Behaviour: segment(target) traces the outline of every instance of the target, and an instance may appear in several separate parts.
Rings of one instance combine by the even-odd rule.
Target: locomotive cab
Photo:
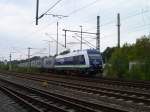
[[[91,71],[97,72],[101,71],[99,72],[102,72],[103,64],[102,57],[99,51],[95,50],[87,50],[88,57],[89,59],[89,63]]]

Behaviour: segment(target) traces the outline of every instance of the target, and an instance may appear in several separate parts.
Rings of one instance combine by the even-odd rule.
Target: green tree
[[[110,61],[109,61],[112,66],[111,66],[113,70],[113,74],[115,74],[119,77],[117,78],[124,78],[124,75],[127,71],[129,67],[128,65],[129,61],[129,55],[128,55],[130,51],[130,48],[131,46],[127,44],[126,44],[120,49],[121,48],[116,49],[114,53],[113,53],[111,58]]]
[[[116,47],[111,47],[113,48],[107,47],[103,53],[102,54],[103,58],[105,63],[108,62],[111,57],[113,52],[115,51]]]
[[[143,36],[139,39],[137,39],[136,43],[131,45],[127,44],[124,44],[123,47],[115,49],[115,50],[112,54],[111,58],[110,58],[109,62],[111,66],[107,66],[108,76],[112,77],[113,76],[120,78],[127,79],[135,79],[150,80],[150,46],[150,38],[147,37],[147,36]],[[135,62],[136,64],[132,67],[130,71],[129,70],[129,62]]]

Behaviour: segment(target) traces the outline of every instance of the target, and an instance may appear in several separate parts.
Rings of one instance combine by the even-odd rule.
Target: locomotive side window
[[[60,65],[78,65],[85,64],[85,62],[84,55],[81,55],[77,56],[67,57],[59,59],[56,60],[55,64]]]
[[[67,57],[65,58],[64,59],[64,64],[67,65],[72,65],[73,63],[73,57]]]
[[[78,63],[78,56],[74,56],[73,59],[74,57],[73,61],[74,59],[74,64],[77,65]]]
[[[62,59],[57,59],[55,63],[57,65],[62,65],[64,62],[64,58],[60,58]]]
[[[80,55],[78,56],[74,56],[74,64],[78,65],[79,64],[85,64],[85,62],[84,55]]]
[[[66,57],[64,60],[68,62],[69,62],[73,61],[73,57]]]
[[[79,58],[79,64],[85,64],[85,62],[84,55],[80,55]]]

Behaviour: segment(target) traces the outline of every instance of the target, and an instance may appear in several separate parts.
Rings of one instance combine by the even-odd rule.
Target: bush
[[[137,80],[145,80],[145,75],[142,69],[141,70],[141,66],[137,65],[135,67],[134,65],[130,71],[129,71],[127,76],[126,79],[129,79],[134,80],[132,79]]]
[[[105,72],[107,73],[107,77],[119,78],[124,79],[141,80],[150,80],[150,51],[149,53],[150,45],[150,38],[148,38],[145,36],[141,37],[143,38],[137,39],[136,43],[131,45],[127,44],[126,44],[121,48],[115,49],[115,50],[112,54],[111,58],[110,58],[109,62],[111,66],[106,66]],[[129,72],[129,62],[132,62],[130,61],[137,62],[138,62],[137,65],[135,65]]]
[[[25,73],[29,72],[30,73],[39,73],[42,71],[40,69],[36,68],[31,68],[23,67],[19,67],[13,64],[12,65],[12,70],[11,71]],[[8,71],[9,69],[9,65],[7,65],[1,64],[0,66],[0,70],[3,71]]]
[[[0,66],[0,70],[8,70],[9,68],[9,66],[7,65],[1,64]]]

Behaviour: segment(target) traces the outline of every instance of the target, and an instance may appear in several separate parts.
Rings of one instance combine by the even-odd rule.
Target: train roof
[[[70,57],[71,56],[82,55],[88,52],[89,53],[95,53],[100,52],[98,50],[94,49],[86,49],[82,50],[77,50],[67,54],[61,55],[56,56],[56,60],[58,58]]]

